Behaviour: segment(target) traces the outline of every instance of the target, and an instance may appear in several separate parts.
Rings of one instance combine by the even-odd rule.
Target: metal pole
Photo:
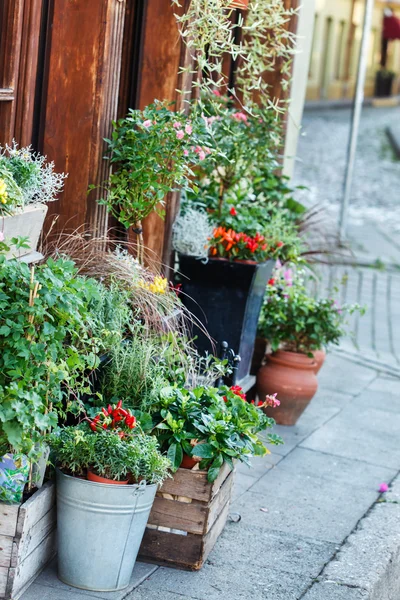
[[[347,156],[347,164],[342,203],[341,208],[339,224],[339,240],[343,242],[346,236],[348,207],[351,193],[358,137],[361,114],[364,97],[364,89],[367,69],[369,40],[372,22],[374,4],[375,0],[366,0],[363,31],[358,68],[355,97],[354,99],[352,121]]]

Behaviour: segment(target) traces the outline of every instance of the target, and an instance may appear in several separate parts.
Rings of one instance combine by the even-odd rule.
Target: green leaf
[[[170,445],[170,446],[167,453],[167,457],[170,461],[173,467],[174,471],[176,471],[180,466],[182,462],[183,458],[183,453],[181,445],[176,443],[174,443]]]
[[[192,456],[197,456],[203,458],[211,458],[213,457],[215,453],[215,449],[208,443],[200,443],[195,446],[192,451]]]
[[[219,473],[224,461],[222,455],[218,455],[214,460],[211,465],[209,469],[207,478],[210,483],[214,482],[216,479]]]

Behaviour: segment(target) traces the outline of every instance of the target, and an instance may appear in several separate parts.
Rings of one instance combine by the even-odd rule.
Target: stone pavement
[[[239,522],[230,521],[203,569],[196,574],[141,563],[136,566],[130,588],[120,593],[90,593],[67,587],[57,580],[54,565],[47,569],[23,595],[21,600],[85,600],[89,597],[116,600],[157,600],[249,599],[256,600],[356,600],[360,598],[398,600],[400,596],[400,576],[392,577],[395,595],[371,595],[377,581],[386,581],[386,568],[400,550],[400,504],[376,504],[381,498],[378,489],[381,483],[394,481],[400,470],[400,407],[399,380],[381,375],[376,371],[331,353],[321,372],[319,391],[295,427],[276,427],[286,442],[269,456],[255,459],[251,470],[242,464],[238,468],[231,516],[242,516]],[[367,524],[376,509],[391,508],[392,526],[384,528],[385,518]],[[397,496],[400,500],[400,484],[396,483]],[[378,540],[384,551],[377,553]]]

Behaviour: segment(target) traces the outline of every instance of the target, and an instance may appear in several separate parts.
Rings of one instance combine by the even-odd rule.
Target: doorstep
[[[158,567],[154,565],[147,564],[142,562],[137,562],[133,571],[131,580],[129,585],[126,589],[116,592],[97,592],[82,590],[67,585],[61,582],[57,576],[57,559],[54,559],[38,577],[35,581],[20,598],[19,600],[87,600],[90,598],[109,600],[121,600],[150,576]]]

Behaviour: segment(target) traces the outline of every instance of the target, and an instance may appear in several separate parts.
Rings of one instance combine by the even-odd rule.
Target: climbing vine
[[[250,0],[247,11],[238,13],[237,18],[233,18],[232,0],[192,0],[184,12],[175,12],[181,36],[189,51],[193,64],[182,68],[180,72],[189,72],[193,77],[193,87],[198,89],[196,93],[217,91],[221,88],[240,101],[249,111],[256,98],[259,103],[266,108],[283,109],[282,103],[271,96],[271,87],[265,77],[266,73],[280,69],[283,88],[289,85],[289,69],[295,49],[296,35],[288,30],[288,22],[296,13],[295,9],[285,7],[283,0]],[[223,65],[228,54],[236,64],[236,75],[234,87],[230,87],[229,77],[224,72]],[[181,0],[171,0],[174,8],[182,8]]]

